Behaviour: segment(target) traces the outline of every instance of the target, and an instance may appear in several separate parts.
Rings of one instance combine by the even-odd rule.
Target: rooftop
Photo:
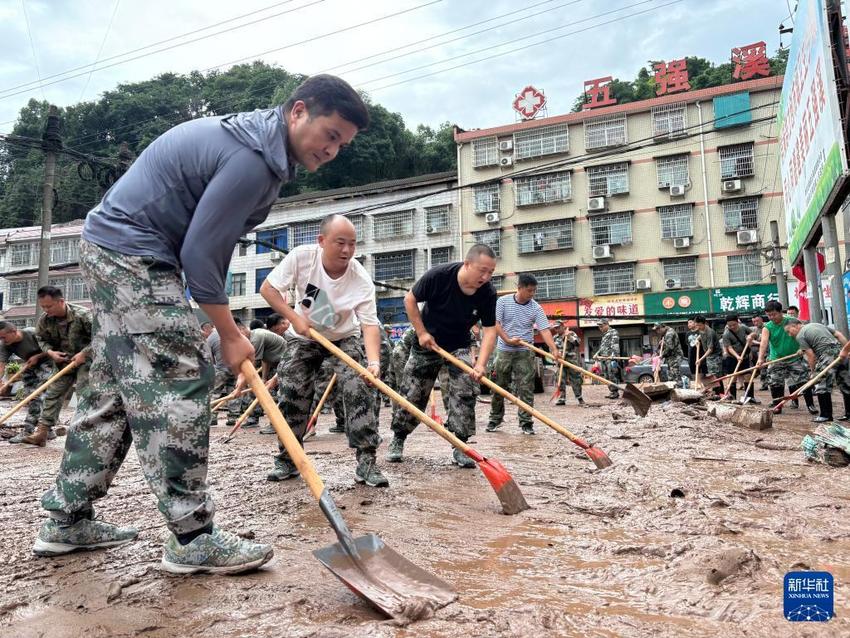
[[[350,187],[319,191],[313,191],[279,199],[275,202],[274,206],[285,206],[296,203],[314,202],[328,200],[353,198],[404,190],[455,181],[457,177],[456,171],[442,172],[395,180],[391,180]]]

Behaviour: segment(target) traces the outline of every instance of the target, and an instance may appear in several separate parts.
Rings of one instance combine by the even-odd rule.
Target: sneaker
[[[386,459],[388,462],[397,463],[403,461],[403,448],[405,439],[394,436],[389,445]]]
[[[282,481],[299,476],[300,473],[295,465],[292,461],[288,461],[275,460],[275,467],[267,476],[267,481],[278,482]]]
[[[164,546],[161,567],[163,571],[175,574],[191,574],[201,572],[223,574],[236,574],[256,569],[269,561],[274,553],[271,545],[252,542],[215,526],[211,534],[203,533],[186,545],[181,545],[174,534],[170,534]]]
[[[338,424],[335,425],[331,427],[327,430],[331,433],[345,433],[345,427]]]
[[[493,432],[500,428],[502,424],[501,422],[497,423],[489,422],[485,428],[487,432]]]
[[[19,432],[7,441],[11,444],[17,444],[21,443],[24,438],[28,436],[34,432],[35,428],[30,426],[26,426],[19,431]]]
[[[463,468],[476,468],[476,463],[471,458],[467,457],[464,453],[459,450],[455,448],[452,453],[452,461],[460,467]]]
[[[355,473],[355,479],[357,483],[361,483],[371,487],[387,487],[389,483],[388,479],[381,473],[376,464],[376,458],[374,453],[361,455]]]
[[[795,409],[799,409],[799,400],[795,399],[794,399],[790,401],[791,407],[793,407]]]
[[[578,404],[581,406],[585,405],[585,401],[584,401],[583,397],[578,397],[577,400]]]
[[[250,418],[245,421],[242,425],[242,429],[251,429],[259,427],[259,419],[255,417],[256,418]]]
[[[522,426],[521,430],[523,434],[528,435],[535,435],[536,433],[533,428],[532,426]]]
[[[277,433],[276,432],[271,424],[268,424],[259,429],[259,433],[262,434],[267,434],[274,435]]]
[[[556,401],[555,405],[558,406],[562,406],[566,405],[565,399],[561,398],[560,398]]]
[[[228,417],[225,424],[228,427],[232,427],[236,424],[236,420],[237,419]]]
[[[43,523],[33,546],[33,553],[39,556],[57,556],[80,550],[91,550],[101,548],[120,546],[136,539],[139,531],[131,527],[120,527],[98,520],[83,519],[70,526],[61,526],[52,518]]]

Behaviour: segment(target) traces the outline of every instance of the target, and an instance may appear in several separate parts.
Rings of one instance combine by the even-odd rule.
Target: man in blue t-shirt
[[[534,396],[534,352],[521,345],[521,341],[532,342],[535,326],[539,331],[550,352],[557,353],[557,347],[551,334],[547,317],[541,306],[533,299],[537,289],[537,280],[532,274],[524,273],[519,275],[517,293],[498,298],[496,309],[496,329],[498,334],[497,351],[495,366],[495,383],[504,388],[509,388],[512,380],[515,393],[524,402],[533,406]],[[491,433],[501,426],[504,415],[504,399],[495,393],[491,399],[491,410],[486,430]],[[533,435],[532,414],[518,408],[518,417],[523,434]]]
[[[421,410],[425,409],[436,378],[445,361],[433,348],[437,346],[473,366],[470,348],[470,328],[480,320],[484,331],[480,353],[469,376],[456,367],[449,365],[450,387],[447,427],[464,442],[475,433],[475,387],[484,373],[487,360],[494,347],[497,335],[495,325],[496,291],[490,283],[496,264],[493,250],[482,243],[470,247],[464,262],[444,264],[430,268],[404,297],[406,313],[416,334],[402,375],[400,393]],[[404,410],[397,410],[392,421],[393,438],[386,457],[389,462],[402,462],[404,441],[418,424],[416,418]],[[452,460],[461,467],[474,467],[476,463],[455,449]],[[421,313],[419,303],[424,303]]]

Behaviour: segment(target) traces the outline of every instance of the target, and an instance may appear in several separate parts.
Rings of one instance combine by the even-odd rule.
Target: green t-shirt
[[[828,328],[822,324],[814,323],[810,323],[803,326],[799,332],[796,338],[801,348],[807,350],[812,350],[817,357],[827,354],[831,356],[835,356],[833,353],[841,348],[839,342]]]
[[[799,344],[796,339],[785,332],[784,328],[787,323],[788,317],[783,316],[781,323],[777,324],[772,321],[765,322],[764,327],[769,331],[769,359],[772,360],[793,354],[799,351]]]

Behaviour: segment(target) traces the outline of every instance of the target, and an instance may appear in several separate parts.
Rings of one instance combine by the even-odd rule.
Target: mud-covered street
[[[648,418],[637,418],[629,407],[605,402],[601,386],[586,386],[590,407],[556,407],[537,394],[537,405],[568,428],[598,444],[615,465],[599,471],[577,447],[540,423],[535,437],[521,436],[512,405],[500,432],[484,433],[489,404],[478,403],[478,431],[472,447],[506,464],[532,508],[512,517],[502,514],[495,494],[478,469],[463,470],[451,465],[448,445],[422,425],[408,441],[404,464],[381,464],[392,485],[387,490],[357,486],[353,480],[354,456],[341,435],[326,432],[334,417],[322,416],[318,435],[305,446],[355,534],[374,532],[399,553],[454,585],[460,599],[429,618],[401,628],[361,601],[312,557],[311,551],[334,542],[333,533],[301,480],[267,483],[275,438],[247,429],[225,446],[218,441],[227,431],[223,424],[212,431],[210,481],[221,526],[274,544],[275,560],[257,573],[234,577],[173,577],[158,572],[164,526],[132,452],[98,511],[106,520],[139,527],[139,541],[115,549],[50,558],[33,557],[30,547],[43,516],[37,499],[51,483],[65,439],[52,440],[45,449],[0,443],[0,525],[4,533],[0,565],[0,635],[17,637],[196,636],[726,636],[850,636],[846,583],[850,582],[849,470],[806,463],[798,443],[811,424],[805,409],[785,411],[772,430],[751,431],[720,422],[680,403],[654,404]],[[782,614],[782,578],[792,568],[831,571],[836,583],[836,619],[816,627],[788,623]],[[383,456],[389,434],[389,410],[382,409]]]

